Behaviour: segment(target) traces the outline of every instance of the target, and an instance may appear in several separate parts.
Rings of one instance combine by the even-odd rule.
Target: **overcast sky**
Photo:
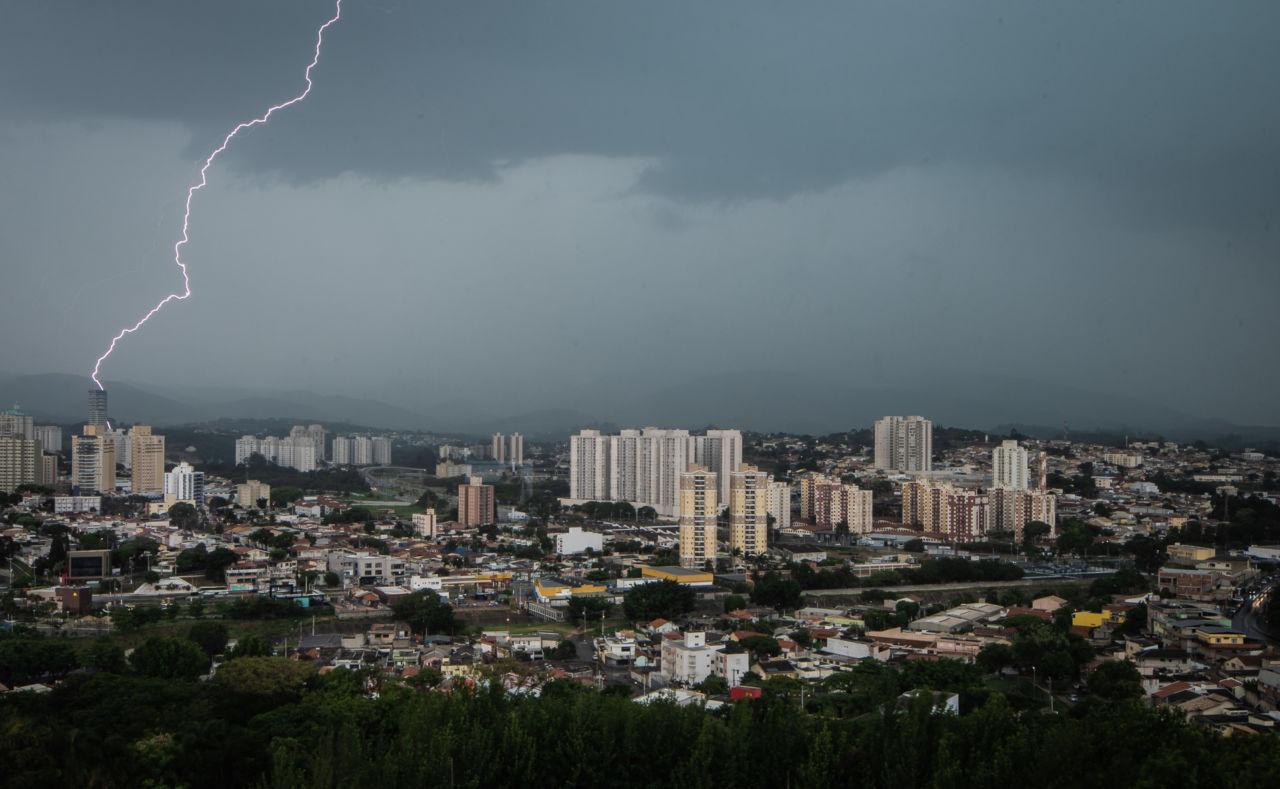
[[[949,375],[1018,377],[1140,397],[1203,416],[1280,425],[1275,389],[1280,382],[1280,4],[1260,2],[629,2],[427,2],[346,0],[342,20],[329,31],[310,98],[236,140],[195,199],[188,259],[195,294],[125,341],[103,371],[110,380],[298,386],[413,403],[515,390],[541,406],[608,376],[657,381],[756,370],[769,385],[815,373],[864,386],[949,385]],[[232,125],[299,91],[317,26],[333,13],[328,0],[0,1],[0,371],[87,373],[110,336],[181,284],[170,251],[198,164]]]

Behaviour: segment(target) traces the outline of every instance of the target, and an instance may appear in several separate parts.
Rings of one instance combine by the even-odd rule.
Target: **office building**
[[[471,476],[468,484],[458,485],[458,522],[464,527],[471,527],[496,523],[495,486],[483,484],[482,477]]]
[[[1021,491],[1029,488],[1029,475],[1028,452],[1015,440],[1005,440],[992,452],[992,487],[996,488]]]
[[[241,507],[248,509],[257,508],[264,508],[270,504],[271,486],[256,480],[248,480],[244,483],[240,483],[236,487],[235,503]]]
[[[730,517],[729,540],[730,549],[742,557],[762,555],[767,549],[769,505],[769,482],[767,474],[750,465],[741,464],[731,474],[728,509]]]
[[[931,470],[932,452],[932,422],[920,416],[886,416],[874,423],[874,462],[877,469],[907,473],[927,472]]]
[[[61,427],[54,425],[35,425],[33,429],[33,436],[36,440],[40,441],[43,451],[53,453],[61,453],[63,444],[63,435]],[[5,432],[0,428],[0,433]]]
[[[695,464],[679,475],[679,551],[681,566],[701,568],[716,558],[716,532],[719,509],[718,494],[718,481],[715,473],[701,466]]]
[[[164,490],[165,502],[170,505],[180,502],[190,503],[199,506],[204,506],[204,472],[195,470],[189,463],[181,462],[165,475]]]
[[[43,468],[42,452],[38,441],[18,434],[0,436],[0,492],[12,493],[19,485],[39,483]]]
[[[792,520],[791,487],[786,482],[772,481],[768,485],[768,513],[773,519],[773,529],[790,529]]]
[[[94,425],[86,425],[82,435],[74,436],[72,440],[72,487],[79,495],[87,495],[96,492],[109,494],[114,492],[116,484],[115,442],[110,436],[98,434],[97,429]]]
[[[134,425],[129,432],[130,455],[132,463],[132,475],[131,492],[136,495],[145,495],[164,492],[165,459],[165,440],[164,436],[154,434],[150,426],[142,425]]]
[[[0,436],[18,436],[30,440],[37,439],[36,430],[32,416],[24,414],[16,407],[0,411]],[[60,438],[60,429],[56,428],[59,433],[59,440],[57,444],[50,447],[51,451],[58,451],[61,445]]]
[[[90,389],[88,393],[88,419],[87,424],[97,429],[97,435],[102,435],[108,428],[108,397],[105,389]]]

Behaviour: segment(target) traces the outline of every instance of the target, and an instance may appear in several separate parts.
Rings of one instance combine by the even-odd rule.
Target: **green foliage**
[[[1141,676],[1135,666],[1127,660],[1111,660],[1100,664],[1088,677],[1088,688],[1093,695],[1103,699],[1117,701],[1138,699],[1144,696],[1141,681]]]
[[[757,636],[749,636],[740,640],[739,645],[751,652],[757,658],[766,656],[771,657],[778,656],[781,652],[781,648],[777,640],[768,636],[759,635]]]
[[[123,674],[128,670],[128,664],[123,649],[110,637],[103,636],[94,640],[84,655],[84,662],[86,666],[100,671],[118,674]]]
[[[793,610],[803,605],[802,586],[795,580],[782,578],[778,573],[771,571],[755,578],[751,593],[751,600],[755,603],[773,608],[778,611]]]
[[[624,597],[624,610],[629,619],[637,621],[650,621],[658,618],[675,619],[693,610],[696,603],[696,594],[692,588],[670,580],[662,580],[635,586],[627,591]]]
[[[585,597],[578,596],[570,598],[567,608],[569,621],[589,624],[600,621],[602,615],[607,617],[612,607],[607,599],[599,597]]]
[[[227,655],[228,660],[245,657],[263,657],[270,656],[272,651],[270,643],[260,635],[251,634],[238,639],[236,644]]]
[[[267,620],[300,618],[306,612],[299,606],[290,600],[273,598],[254,595],[236,598],[226,607],[226,617],[232,619]]]
[[[431,590],[420,590],[400,599],[392,604],[392,609],[396,618],[409,624],[415,634],[452,634],[457,627],[452,606],[442,600],[438,594]]]
[[[200,520],[199,513],[192,504],[185,502],[177,502],[169,510],[170,525],[181,530],[194,530],[199,526]]]
[[[230,693],[268,697],[281,701],[298,698],[306,685],[317,673],[314,665],[281,657],[256,656],[252,657],[238,657],[222,665],[215,676],[215,682]]]
[[[575,644],[570,640],[566,639],[559,642],[559,644],[547,653],[546,657],[553,660],[572,660],[577,658],[577,650]]]
[[[133,651],[129,658],[132,666],[141,675],[163,679],[180,679],[193,680],[209,669],[209,658],[195,642],[186,639],[162,636],[157,636],[148,639]]]
[[[32,683],[44,679],[56,679],[79,667],[80,662],[75,650],[67,641],[44,637],[25,637],[8,636],[0,638],[0,682],[10,687]]]
[[[745,608],[747,603],[747,599],[740,595],[736,594],[730,594],[724,600],[724,611],[727,613]]]
[[[222,653],[225,649],[228,639],[228,631],[226,626],[220,622],[214,621],[201,621],[190,626],[187,635],[188,639],[197,644],[209,658]]]

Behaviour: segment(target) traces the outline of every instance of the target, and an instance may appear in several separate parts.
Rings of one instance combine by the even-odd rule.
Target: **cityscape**
[[[327,0],[9,5],[0,29],[0,68],[32,75],[27,86],[0,85],[1,257],[8,277],[0,347],[0,785],[19,787],[713,786],[718,787],[1274,787],[1280,785],[1280,352],[1277,108],[1280,12],[1267,4],[834,4],[406,4]]]

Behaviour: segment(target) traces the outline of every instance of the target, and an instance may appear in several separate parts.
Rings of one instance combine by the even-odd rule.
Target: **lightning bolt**
[[[168,303],[188,299],[192,294],[187,265],[181,258],[182,248],[189,243],[189,226],[193,196],[207,185],[207,172],[218,156],[224,152],[235,137],[241,132],[254,126],[266,124],[273,114],[302,101],[309,95],[313,86],[311,75],[319,60],[325,32],[341,18],[342,0],[336,0],[334,15],[318,28],[313,57],[304,70],[305,87],[298,95],[268,108],[261,116],[239,123],[226,134],[221,144],[209,154],[199,172],[199,181],[188,188],[182,225],[181,237],[174,245],[174,261],[181,271],[183,279],[183,289],[181,293],[172,293],[166,296],[132,326],[124,328],[112,338],[105,352],[97,359],[90,377],[100,390],[105,388],[99,378],[102,364],[115,350],[118,344],[124,337],[137,331],[144,325]]]

